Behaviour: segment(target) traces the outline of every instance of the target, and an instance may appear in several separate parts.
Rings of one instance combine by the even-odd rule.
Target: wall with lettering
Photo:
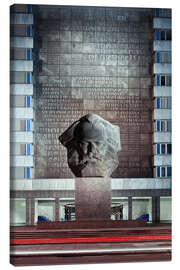
[[[59,144],[58,137],[72,123],[87,113],[95,113],[114,124],[120,126],[122,149],[119,155],[119,166],[111,177],[152,177],[152,67],[152,42],[153,38],[152,19],[153,9],[137,8],[75,7],[67,7],[39,5],[37,9],[35,28],[35,46],[36,50],[35,55],[36,60],[35,78],[36,88],[34,97],[35,111],[35,178],[72,178],[73,176],[67,164],[66,149]]]

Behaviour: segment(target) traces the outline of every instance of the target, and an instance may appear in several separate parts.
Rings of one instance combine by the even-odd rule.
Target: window
[[[11,198],[10,201],[10,225],[13,226],[21,226],[26,224],[26,201],[25,199],[17,198]]]
[[[171,109],[171,97],[163,98],[159,98],[159,97],[155,99],[155,108],[158,109]]]
[[[172,218],[172,201],[171,197],[160,197],[160,221],[163,222],[171,222]]]
[[[151,222],[152,220],[152,197],[133,197],[132,200],[132,219],[135,220],[146,220],[147,222]]]
[[[32,79],[31,72],[26,72],[26,83],[29,84],[30,84]]]
[[[155,32],[155,39],[158,40],[165,40],[163,41],[167,40],[171,40],[172,39],[171,34],[171,30],[170,29],[166,30],[164,30],[156,29]]]
[[[28,48],[26,51],[26,60],[31,60],[32,58],[32,53],[31,49]]]
[[[31,129],[30,124],[30,120],[26,120],[26,131],[30,131]]]
[[[171,75],[156,74],[155,79],[155,85],[158,86],[171,86]]]
[[[32,13],[32,5],[28,4],[26,6],[26,12],[28,13]]]
[[[155,128],[157,132],[170,132],[171,130],[171,120],[156,120],[156,126]]]
[[[27,167],[25,172],[26,178],[26,179],[30,179],[31,178],[30,174],[31,176],[30,171],[30,167]]]
[[[160,167],[156,167],[156,177],[159,178],[164,178],[171,177],[172,175],[172,170],[171,166],[158,166]]]
[[[32,35],[32,26],[31,25],[27,25],[26,28],[26,35],[27,37],[31,37]]]

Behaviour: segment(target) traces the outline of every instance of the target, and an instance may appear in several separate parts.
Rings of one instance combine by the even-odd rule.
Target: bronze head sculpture
[[[121,149],[120,138],[120,128],[117,126],[112,124],[101,117],[95,114],[89,114],[84,116],[74,123],[59,137],[59,141],[67,148],[67,152],[68,164],[71,170],[76,177],[107,177],[111,175],[113,171],[117,168],[118,164],[118,153]]]

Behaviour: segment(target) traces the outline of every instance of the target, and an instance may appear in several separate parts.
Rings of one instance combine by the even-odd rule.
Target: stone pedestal
[[[96,178],[93,177],[89,178],[75,178],[75,212],[76,220],[110,220],[111,208],[111,178],[106,178],[100,177]]]

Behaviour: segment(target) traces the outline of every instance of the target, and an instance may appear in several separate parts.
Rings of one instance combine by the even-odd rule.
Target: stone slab
[[[111,204],[111,179],[109,178],[95,178],[91,177],[93,178],[75,178],[75,212],[76,220],[110,220]]]

